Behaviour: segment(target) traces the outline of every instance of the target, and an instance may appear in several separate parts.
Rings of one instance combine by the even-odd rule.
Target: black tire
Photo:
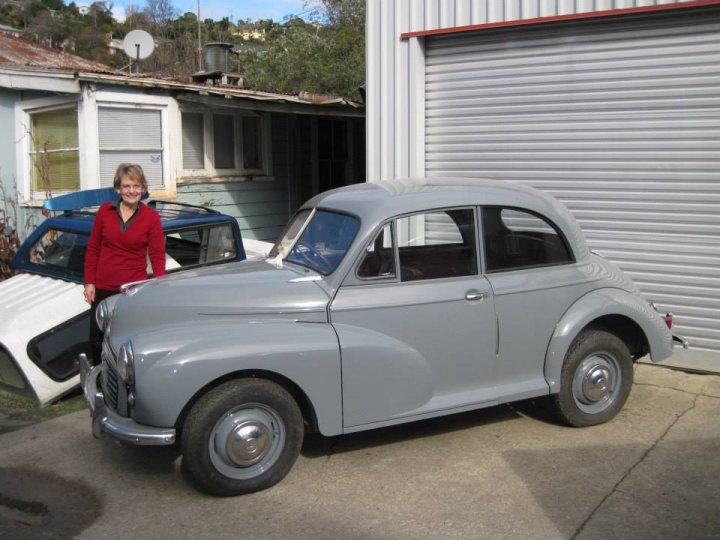
[[[604,423],[615,417],[625,404],[631,389],[634,372],[632,358],[628,348],[623,341],[613,334],[600,330],[589,330],[581,333],[573,342],[566,355],[562,369],[560,383],[560,392],[553,397],[557,413],[564,422],[574,427],[584,427]]]
[[[214,495],[229,496],[259,491],[272,486],[284,478],[298,457],[303,439],[303,418],[296,402],[288,392],[278,385],[266,380],[252,378],[226,382],[206,394],[194,404],[183,426],[181,441],[186,468],[201,490]]]

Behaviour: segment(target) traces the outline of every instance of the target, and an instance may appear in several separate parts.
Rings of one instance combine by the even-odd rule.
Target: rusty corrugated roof
[[[146,74],[138,74],[132,75],[120,74],[78,73],[79,80],[107,83],[107,84],[180,91],[186,91],[194,94],[219,96],[227,98],[244,98],[259,101],[300,104],[304,105],[333,106],[349,107],[355,109],[364,108],[363,104],[341,97],[303,93],[296,94],[269,92],[234,86],[210,86],[197,83],[184,82],[169,78],[159,78]]]
[[[89,60],[23,39],[0,33],[0,65],[11,67],[26,67],[75,72],[79,71],[101,73],[115,73],[115,69],[101,63]]]
[[[92,61],[33,42],[0,33],[0,67],[15,71],[34,72],[63,72],[73,74],[80,80],[102,82],[115,85],[172,90],[183,90],[195,93],[219,95],[228,98],[243,98],[261,101],[272,101],[311,105],[325,105],[348,106],[352,108],[362,108],[362,104],[353,101],[347,98],[303,92],[299,94],[265,91],[226,85],[209,86],[199,83],[183,81],[166,77],[157,77],[151,74],[127,74],[101,63]]]

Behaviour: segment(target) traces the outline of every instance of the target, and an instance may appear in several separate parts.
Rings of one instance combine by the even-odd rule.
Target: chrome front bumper
[[[119,415],[105,404],[103,393],[97,381],[102,371],[102,366],[92,367],[84,353],[78,356],[81,382],[85,401],[90,411],[92,418],[92,432],[97,439],[104,433],[124,442],[136,445],[171,445],[175,443],[176,433],[175,428],[161,428],[139,424],[132,419]]]

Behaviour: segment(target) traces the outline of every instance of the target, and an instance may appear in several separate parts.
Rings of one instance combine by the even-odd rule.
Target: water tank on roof
[[[230,72],[229,52],[233,49],[233,44],[220,42],[205,43],[204,50],[204,71],[208,73],[217,72]]]

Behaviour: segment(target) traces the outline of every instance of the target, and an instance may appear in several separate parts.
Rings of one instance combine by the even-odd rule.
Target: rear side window
[[[493,207],[482,208],[482,232],[485,249],[486,267],[487,272],[493,272],[566,264],[575,261],[564,238],[557,227],[548,220],[531,212],[513,208]]]
[[[84,270],[84,260],[88,239],[87,235],[53,229],[48,229],[43,235],[32,247],[30,251],[30,262],[36,265],[56,270],[82,278]]]
[[[237,255],[236,243],[233,233],[233,228],[229,223],[210,227],[191,228],[166,232],[166,268],[170,270],[184,267],[210,264],[225,261],[234,260]]]

